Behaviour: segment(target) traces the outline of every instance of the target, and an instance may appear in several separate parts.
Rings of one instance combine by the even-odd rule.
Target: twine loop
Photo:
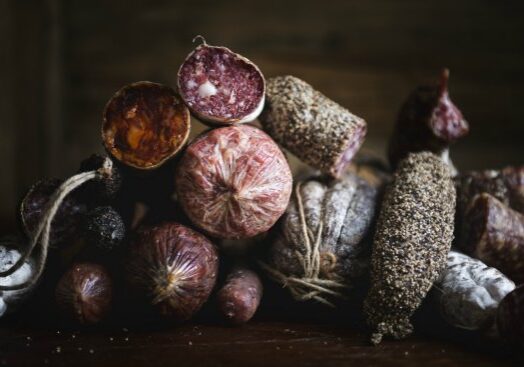
[[[7,270],[0,272],[0,277],[6,277],[12,274],[22,267],[22,266],[35,250],[38,244],[40,244],[38,256],[35,260],[36,267],[34,276],[25,282],[19,284],[7,286],[0,285],[0,291],[5,291],[18,290],[31,287],[39,280],[43,272],[47,258],[51,228],[52,223],[60,207],[67,195],[83,184],[91,180],[107,178],[112,175],[113,161],[106,157],[101,167],[96,170],[79,173],[69,178],[58,187],[50,198],[45,211],[35,231],[31,234],[29,245],[16,262]]]

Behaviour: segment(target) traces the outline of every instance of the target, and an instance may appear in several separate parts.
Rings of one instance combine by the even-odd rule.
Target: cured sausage
[[[257,118],[263,108],[265,99],[265,80],[259,68],[249,60],[225,47],[212,46],[204,42],[189,54],[179,70],[178,75],[178,87],[182,98],[193,114],[202,121],[214,124],[232,124],[252,121]]]
[[[249,238],[268,230],[284,212],[288,203],[292,187],[292,175],[285,157],[273,140],[261,130],[247,125],[238,125],[214,129],[198,137],[186,150],[179,163],[176,175],[176,189],[178,200],[192,223],[213,237],[228,239]]]

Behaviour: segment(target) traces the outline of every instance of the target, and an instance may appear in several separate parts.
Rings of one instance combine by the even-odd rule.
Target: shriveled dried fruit
[[[262,283],[258,275],[253,271],[248,268],[239,265],[230,272],[223,286],[217,294],[217,301],[220,312],[228,322],[236,325],[245,323],[251,319],[257,310],[261,300],[263,291]]]
[[[201,307],[208,298],[215,284],[218,268],[218,255],[215,246],[204,236],[189,228],[174,222],[167,222],[160,225],[140,229],[130,248],[130,254],[127,267],[127,277],[134,288],[155,307],[160,314],[174,321],[183,321],[192,317]]]
[[[102,206],[92,210],[87,214],[83,224],[84,230],[84,234],[90,246],[94,246],[104,251],[109,251],[119,246],[125,236],[126,228],[122,218],[116,210],[109,206]]]
[[[274,240],[270,250],[268,262],[264,267],[270,276],[287,288],[295,299],[300,301],[313,300],[330,305],[335,301],[343,297],[344,289],[354,286],[357,279],[366,273],[369,262],[369,242],[364,240],[370,231],[374,220],[378,190],[366,181],[349,172],[341,179],[335,180],[317,177],[298,182],[295,191],[284,216],[276,228]]]
[[[293,76],[277,76],[267,81],[267,101],[265,109],[260,117],[261,124],[264,128],[277,142],[304,162],[312,167],[335,177],[340,177],[349,163],[364,141],[367,129],[366,122],[314,89],[311,85]]]
[[[469,126],[460,111],[449,98],[448,87],[449,71],[445,68],[442,73],[440,83],[433,85],[423,85],[414,90],[403,105],[399,114],[388,148],[388,154],[391,166],[395,168],[399,161],[407,156],[409,152],[429,151],[447,158],[448,154],[447,150],[450,144],[464,136],[469,132]]]
[[[111,99],[105,107],[102,129],[102,139],[106,149],[113,157],[126,165],[140,169],[152,169],[161,165],[176,154],[184,145],[187,140],[190,129],[190,118],[188,110],[171,88],[158,84],[144,81],[128,85],[119,90]]]
[[[453,326],[470,330],[489,329],[494,325],[496,310],[501,300],[515,288],[515,284],[495,268],[489,267],[482,262],[459,252],[453,250],[448,254],[446,266],[435,283],[432,291],[438,308],[445,320]]]
[[[81,324],[96,324],[105,318],[111,309],[113,292],[113,287],[111,278],[107,270],[102,265],[91,263],[79,263],[73,265],[62,277],[59,282],[56,289],[56,301],[58,305],[68,317]]]
[[[412,333],[411,316],[419,306],[446,263],[446,259],[453,239],[453,227],[456,195],[450,169],[439,157],[429,152],[411,153],[399,163],[392,182],[386,190],[377,225],[373,246],[371,280],[371,287],[365,300],[364,309],[368,323],[373,331],[372,342],[378,344],[385,335],[402,338]]]
[[[524,347],[524,285],[520,285],[505,297],[500,304],[497,311],[497,326],[499,334],[505,339],[521,347]]]
[[[49,203],[53,198],[56,191],[64,181],[57,179],[43,179],[34,184],[25,196],[20,205],[20,217],[21,223],[26,234],[29,238],[34,233],[48,208]],[[88,210],[87,205],[82,202],[77,195],[74,194],[67,196],[60,206],[53,221],[50,236],[50,241],[51,246],[55,246],[61,243],[65,243],[73,237],[80,227],[83,216]]]
[[[188,55],[178,72],[178,86],[182,98],[191,111],[202,121],[217,124],[230,124],[247,122],[255,120],[262,110],[265,98],[265,80],[259,68],[249,60],[225,47],[210,46],[205,42],[200,45]]]
[[[489,265],[497,268],[518,284],[524,283],[524,215],[508,207],[491,195],[485,193],[476,196],[469,205],[465,213],[461,239],[459,243],[463,250]]]
[[[246,125],[237,125],[212,130],[202,135],[191,143],[180,160],[176,175],[176,190],[179,202],[192,222],[211,236],[228,239],[236,239],[252,237],[269,229],[285,211],[292,188],[292,179],[291,172],[285,157],[279,148],[269,136],[259,129]]]

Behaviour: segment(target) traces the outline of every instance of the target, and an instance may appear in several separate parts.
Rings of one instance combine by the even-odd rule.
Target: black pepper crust
[[[363,143],[367,129],[366,121],[352,114],[345,108],[336,103],[317,91],[309,84],[293,76],[278,76],[268,80],[266,86],[266,107],[259,119],[263,127],[277,142],[310,166],[335,177],[339,177],[353,156]]]
[[[387,188],[379,217],[374,240],[372,256],[371,287],[364,304],[364,310],[368,323],[373,330],[372,343],[379,344],[383,336],[388,335],[398,339],[409,335],[413,328],[410,322],[410,317],[419,306],[446,263],[446,258],[452,244],[456,193],[449,167],[437,156],[428,152],[410,153],[407,158],[400,162],[392,183]]]

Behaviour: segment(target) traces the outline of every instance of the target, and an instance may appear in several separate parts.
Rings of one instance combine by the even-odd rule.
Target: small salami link
[[[230,323],[237,325],[248,322],[253,316],[258,308],[262,297],[263,291],[262,283],[258,275],[253,271],[244,267],[235,267],[228,276],[224,285],[217,294],[217,299],[219,310]]]

